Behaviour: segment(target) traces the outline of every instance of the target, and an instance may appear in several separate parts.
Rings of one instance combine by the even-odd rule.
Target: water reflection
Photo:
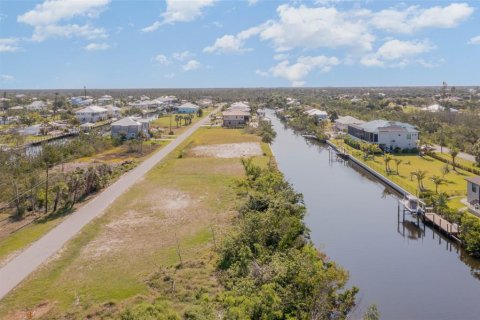
[[[360,318],[361,313],[369,304],[376,303],[384,319],[479,319],[477,308],[480,290],[480,262],[470,257],[453,241],[413,216],[399,211],[398,194],[392,189],[379,182],[376,178],[356,165],[333,156],[326,145],[305,139],[284,126],[275,116],[271,115],[272,122],[278,135],[272,147],[280,169],[299,192],[303,193],[308,213],[305,220],[311,232],[311,238],[318,247],[350,272],[350,284],[360,287],[360,304],[355,318]]]

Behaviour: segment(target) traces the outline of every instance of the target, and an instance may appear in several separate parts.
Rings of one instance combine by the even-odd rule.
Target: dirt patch
[[[155,197],[151,195],[136,200],[131,209],[126,211],[126,213],[106,225],[101,235],[97,237],[86,246],[83,250],[83,256],[90,259],[94,259],[101,258],[107,255],[131,249],[136,246],[143,247],[147,247],[155,243],[146,243],[140,239],[153,233],[158,234],[155,238],[155,240],[162,242],[162,231],[167,231],[168,226],[176,225],[180,225],[187,222],[188,214],[192,207],[196,203],[188,194],[175,190],[161,189]]]
[[[264,154],[259,143],[255,142],[251,142],[249,143],[239,143],[225,144],[207,145],[194,147],[191,151],[192,155],[196,157],[203,157],[226,158],[234,158],[245,157],[260,156]]]
[[[4,319],[9,320],[15,320],[34,319],[38,319],[45,315],[47,313],[53,308],[52,304],[48,302],[43,302],[29,310],[16,311],[10,314],[6,315]]]

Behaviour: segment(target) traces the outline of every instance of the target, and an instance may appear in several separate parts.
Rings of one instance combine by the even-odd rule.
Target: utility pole
[[[84,98],[87,99],[87,95],[86,86],[84,86]]]

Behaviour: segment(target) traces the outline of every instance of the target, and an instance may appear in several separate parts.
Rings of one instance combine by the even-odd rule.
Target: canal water
[[[361,289],[358,298],[359,306],[354,315],[357,320],[369,304],[377,304],[383,319],[466,320],[480,319],[480,262],[467,256],[458,246],[427,226],[417,225],[415,219],[407,215],[404,223],[398,219],[398,199],[394,193],[361,169],[348,162],[337,161],[330,155],[327,145],[309,142],[286,127],[268,109],[267,113],[277,133],[272,148],[280,169],[298,192],[303,194],[308,211],[305,221],[311,232],[311,237],[316,246],[330,258],[350,272],[349,286],[355,285]]]

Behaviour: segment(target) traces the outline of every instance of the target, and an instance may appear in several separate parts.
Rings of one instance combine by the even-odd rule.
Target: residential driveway
[[[169,144],[154,154],[134,169],[120,177],[116,182],[111,185],[93,199],[81,207],[64,221],[9,262],[0,269],[0,300],[50,257],[63,247],[63,245],[81,230],[82,228],[96,217],[102,214],[106,208],[147,173],[151,169],[191,135],[197,129],[204,124],[208,122],[209,117],[207,116],[195,124]]]
[[[475,158],[473,155],[461,152],[458,155],[458,157],[472,162],[475,162]],[[435,150],[435,151],[440,153],[442,148],[438,145],[436,145],[434,144],[433,146]],[[445,147],[443,147],[443,153],[448,154],[449,154],[450,150],[449,148]]]

